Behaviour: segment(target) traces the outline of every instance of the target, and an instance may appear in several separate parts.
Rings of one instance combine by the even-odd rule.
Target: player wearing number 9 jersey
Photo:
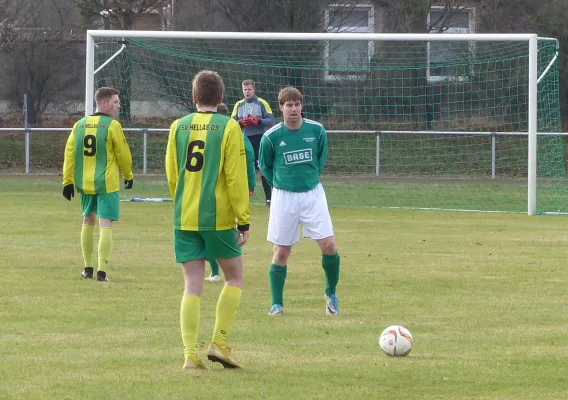
[[[95,97],[97,107],[94,114],[83,118],[75,124],[66,144],[63,169],[63,196],[69,200],[74,196],[74,187],[80,193],[84,219],[81,234],[81,243],[85,269],[81,275],[84,279],[93,277],[93,261],[94,243],[93,234],[96,218],[99,217],[100,236],[99,236],[97,281],[108,281],[107,273],[112,245],[112,221],[119,220],[119,167],[125,179],[125,188],[130,189],[133,183],[132,162],[131,153],[120,123],[114,119],[120,108],[119,93],[116,89],[103,87],[97,90]]]
[[[197,348],[200,317],[200,301],[205,271],[205,259],[217,259],[224,274],[225,284],[217,303],[214,331],[207,353],[208,359],[220,363],[226,368],[237,368],[241,366],[232,358],[231,351],[227,344],[240,301],[243,283],[242,247],[248,238],[250,220],[249,197],[244,140],[239,124],[234,120],[217,112],[217,106],[223,101],[224,85],[221,77],[214,71],[200,71],[192,81],[192,97],[198,111],[175,121],[171,126],[167,146],[165,164],[170,193],[173,199],[174,249],[176,261],[182,264],[185,285],[180,310],[180,320],[185,361],[183,369],[201,369],[205,368],[199,357]]]

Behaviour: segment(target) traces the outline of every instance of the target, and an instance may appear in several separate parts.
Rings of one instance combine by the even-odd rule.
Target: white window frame
[[[375,9],[374,4],[364,3],[350,4],[332,4],[326,7],[325,12],[325,26],[328,32],[344,32],[347,28],[349,33],[373,33],[375,28],[375,22],[374,15]],[[341,8],[356,9],[363,9],[368,11],[368,21],[367,28],[339,27],[333,27],[336,29],[331,29],[330,24],[331,12]],[[329,42],[325,44],[324,55],[325,64],[324,75],[324,80],[331,80],[365,79],[366,74],[344,75],[335,75],[330,72],[329,59],[330,55]],[[369,64],[374,53],[374,42],[369,40],[368,49],[368,54]]]
[[[431,75],[430,70],[431,57],[430,56],[430,50],[431,42],[427,42],[427,83],[446,82],[469,82],[473,73],[473,65],[470,65],[469,75]],[[469,13],[469,28],[460,28],[450,27],[442,33],[460,34],[461,33],[475,33],[476,12],[474,7],[466,7],[458,11]],[[476,42],[469,42],[469,54],[471,59],[474,59],[476,47]],[[431,10],[444,10],[445,6],[432,6],[427,17],[427,25],[429,28],[431,23],[430,18]]]

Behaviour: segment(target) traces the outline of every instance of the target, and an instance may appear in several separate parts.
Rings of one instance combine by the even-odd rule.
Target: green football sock
[[[269,279],[272,298],[272,304],[279,304],[283,306],[283,293],[287,272],[287,265],[282,266],[274,264],[270,264]]]
[[[334,255],[330,255],[322,254],[322,266],[325,273],[326,281],[325,294],[328,295],[335,294],[337,284],[338,284],[340,272],[340,257],[337,251]]]
[[[208,260],[211,268],[211,276],[219,276],[219,265],[215,259],[211,259],[213,260]]]

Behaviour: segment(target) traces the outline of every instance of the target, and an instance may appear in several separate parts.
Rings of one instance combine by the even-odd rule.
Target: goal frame
[[[528,166],[527,215],[536,215],[537,211],[536,199],[537,179],[537,104],[538,82],[538,34],[482,34],[478,33],[466,34],[431,33],[426,34],[414,33],[282,33],[260,32],[213,32],[191,31],[135,31],[113,30],[87,30],[86,41],[86,78],[85,101],[85,115],[91,115],[93,111],[95,64],[95,38],[143,38],[166,39],[200,39],[271,40],[322,41],[338,40],[345,41],[419,41],[423,42],[442,41],[501,41],[526,42],[528,47],[528,108],[527,112],[528,120],[527,132],[528,138]],[[102,67],[121,52],[124,47],[104,63]]]

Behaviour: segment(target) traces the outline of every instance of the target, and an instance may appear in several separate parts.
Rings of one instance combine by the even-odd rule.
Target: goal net
[[[528,35],[466,35],[296,34],[228,34],[197,32],[137,32],[89,31],[92,39],[92,65],[87,81],[87,99],[92,99],[93,90],[104,85],[120,89],[122,108],[120,117],[132,149],[136,174],[148,174],[138,187],[138,196],[167,197],[164,170],[164,159],[168,128],[173,120],[195,110],[191,94],[191,81],[198,70],[211,69],[220,73],[226,85],[225,101],[230,111],[242,95],[241,82],[248,78],[256,82],[256,95],[268,101],[278,122],[280,117],[276,98],[280,87],[296,86],[305,96],[304,116],[322,123],[328,131],[329,157],[323,179],[331,206],[388,207],[523,212],[530,211],[531,158],[529,148],[532,109],[537,131],[535,166],[536,212],[568,212],[565,161],[560,125],[558,67],[557,63],[558,43],[552,39],[538,39],[538,52],[532,81]],[[531,102],[531,84],[536,101]]]

